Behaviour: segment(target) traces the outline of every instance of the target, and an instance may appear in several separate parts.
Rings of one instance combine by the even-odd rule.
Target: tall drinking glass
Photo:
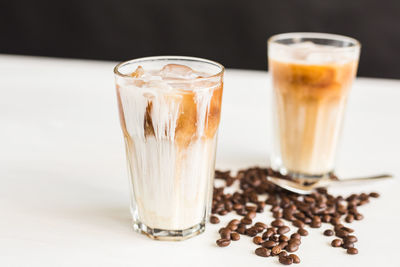
[[[223,83],[224,67],[216,62],[198,58],[170,56],[141,58],[121,63],[114,68],[120,119],[125,143],[131,189],[131,209],[134,229],[145,234],[154,239],[171,240],[182,240],[203,232],[211,204],[218,128],[220,117]]]
[[[358,41],[352,38],[338,35],[321,33],[287,33],[273,36],[268,40],[268,50],[269,70],[271,74],[273,86],[273,150],[271,158],[271,164],[273,169],[298,179],[315,179],[329,176],[334,169],[336,151],[349,91],[356,74],[360,50],[360,45]]]

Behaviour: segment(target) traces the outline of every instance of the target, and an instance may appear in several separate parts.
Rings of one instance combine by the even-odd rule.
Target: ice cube
[[[169,64],[164,66],[160,72],[160,75],[165,79],[192,79],[197,78],[197,76],[191,68],[187,66],[178,64]]]
[[[317,64],[322,64],[327,63],[334,62],[334,58],[333,55],[322,51],[320,52],[311,52],[307,55],[306,60],[308,63]]]
[[[135,71],[131,73],[131,76],[135,78],[138,78],[144,75],[145,72],[142,66],[138,66],[136,70]]]

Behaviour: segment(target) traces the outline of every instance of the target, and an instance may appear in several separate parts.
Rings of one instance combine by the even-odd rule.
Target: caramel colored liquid
[[[281,163],[286,170],[290,172],[312,175],[320,175],[332,171],[334,162],[336,149],[344,111],[349,89],[355,76],[357,65],[356,61],[340,64],[311,65],[282,62],[270,59],[270,69],[273,80],[273,88],[275,111],[275,132],[277,143],[276,152],[280,157]]]

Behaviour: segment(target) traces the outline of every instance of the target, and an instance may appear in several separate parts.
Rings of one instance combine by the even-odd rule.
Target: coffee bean
[[[330,222],[331,218],[331,216],[326,214],[322,217],[322,221],[325,223],[326,223]]]
[[[229,241],[231,234],[231,230],[227,229],[229,228],[225,228],[221,231],[220,232],[221,239],[228,239]]]
[[[211,216],[210,217],[210,223],[214,224],[218,224],[220,221],[218,217],[213,215]]]
[[[272,236],[273,234],[274,236],[274,230],[270,228],[268,228],[266,232],[262,235],[262,238],[265,240]]]
[[[263,247],[260,247],[256,249],[255,252],[256,255],[262,257],[269,257],[271,255],[271,251]]]
[[[269,239],[273,241],[278,242],[279,240],[279,235],[274,235],[269,238]]]
[[[349,214],[345,217],[345,221],[348,223],[352,223],[354,220],[354,216],[351,214]]]
[[[300,220],[294,220],[292,223],[293,225],[299,228],[303,228],[304,226],[304,222],[303,222]]]
[[[271,225],[275,227],[280,227],[284,226],[284,222],[282,220],[278,219],[277,219],[273,221],[272,221]]]
[[[238,233],[243,235],[244,233],[245,235],[246,230],[245,226],[240,226],[242,227],[237,227],[239,228],[235,231]]]
[[[328,229],[326,230],[325,230],[323,234],[326,236],[330,236],[334,235],[334,232],[332,230]]]
[[[280,257],[284,257],[288,255],[289,254],[285,251],[281,251],[278,256]]]
[[[262,229],[267,229],[267,225],[266,224],[261,222],[257,222],[257,224],[256,222],[254,226],[264,228]]]
[[[279,241],[281,242],[285,242],[289,241],[290,238],[288,236],[284,235],[280,235],[279,237]]]
[[[248,225],[252,224],[252,219],[246,217],[240,220],[242,221],[239,221],[243,224]]]
[[[302,236],[307,236],[308,235],[308,231],[307,230],[303,228],[299,228],[298,233]]]
[[[275,219],[279,219],[282,218],[283,215],[281,211],[275,211],[277,212],[273,212],[273,216]]]
[[[257,235],[257,230],[254,228],[250,228],[246,230],[245,234],[251,237],[253,237]]]
[[[297,264],[300,263],[300,258],[295,254],[291,254],[289,255],[288,255],[291,259],[292,257],[293,263]]]
[[[217,213],[222,216],[223,216],[227,214],[229,212],[226,210],[222,210]]]
[[[349,248],[347,249],[347,253],[353,255],[358,254],[358,250],[357,249],[353,247],[354,248]]]
[[[358,241],[357,237],[353,235],[349,235],[345,237],[344,240],[346,242],[350,242],[354,243]]]
[[[243,205],[239,203],[235,203],[233,206],[234,211],[235,210],[239,210],[243,209]]]
[[[268,248],[272,248],[278,244],[274,241],[270,240],[268,241],[266,241],[261,244],[263,247]]]
[[[257,210],[257,206],[245,206],[245,210],[251,212],[255,212]]]
[[[346,249],[351,248],[355,247],[354,246],[354,243],[350,242],[346,242],[346,240],[342,245],[342,247]]]
[[[368,195],[371,197],[376,198],[380,197],[379,193],[376,192],[372,192]]]
[[[272,212],[276,212],[281,210],[281,208],[279,206],[275,205],[276,206],[271,206],[273,207],[269,210]]]
[[[282,250],[286,248],[286,247],[289,243],[286,241],[282,241],[284,242],[281,242],[278,244],[281,248]]]
[[[291,239],[287,242],[289,242],[289,244],[295,244],[299,246],[301,243],[301,239]]]
[[[333,226],[334,225],[340,224],[340,219],[338,218],[332,217],[334,218],[331,218],[330,222]]]
[[[238,229],[238,225],[229,225],[227,226],[229,230],[230,229],[232,231],[236,231]]]
[[[285,249],[289,252],[294,252],[298,250],[299,247],[300,246],[294,243],[289,243],[286,247]]]
[[[230,221],[228,225],[239,225],[240,223],[241,222],[237,219],[234,219]]]
[[[291,238],[292,239],[301,239],[301,235],[298,233],[294,233],[290,236]]]
[[[274,255],[278,255],[281,251],[282,250],[280,246],[278,245],[274,246],[271,250],[271,254]]]
[[[262,243],[263,241],[263,239],[259,236],[255,236],[253,239],[253,243],[257,244],[258,245]]]
[[[349,233],[353,233],[355,231],[353,229],[346,227],[342,227],[341,230],[343,230]]]
[[[232,233],[231,234],[231,240],[236,241],[238,241],[240,239],[240,235],[238,233],[234,232]]]
[[[290,228],[287,226],[282,226],[278,228],[278,232],[281,236],[282,235],[290,231]]]
[[[339,230],[338,230],[334,233],[336,233],[336,236],[343,238],[347,236],[348,235],[350,234],[348,232],[341,229]]]
[[[355,214],[354,218],[357,220],[362,220],[364,217],[362,214],[358,213],[356,214]]]
[[[246,215],[246,217],[250,219],[254,219],[256,215],[256,212],[254,211],[249,211]]]
[[[218,239],[216,242],[219,247],[225,247],[229,245],[231,241],[228,239]]]
[[[338,239],[334,239],[331,243],[331,246],[334,247],[340,247],[342,244],[342,240]]]
[[[291,257],[285,256],[283,257],[279,257],[279,262],[284,265],[291,265],[293,263],[293,259]]]

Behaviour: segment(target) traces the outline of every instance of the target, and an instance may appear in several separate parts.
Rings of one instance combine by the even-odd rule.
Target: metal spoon
[[[373,181],[390,178],[393,178],[393,175],[389,174],[383,174],[379,175],[365,177],[342,179],[338,180],[329,178],[324,178],[318,179],[314,182],[310,182],[310,180],[304,181],[300,179],[295,180],[291,180],[268,176],[267,179],[272,183],[280,187],[293,192],[300,194],[310,194],[315,189],[319,187],[325,187],[330,186],[335,184],[350,183],[358,182]]]

